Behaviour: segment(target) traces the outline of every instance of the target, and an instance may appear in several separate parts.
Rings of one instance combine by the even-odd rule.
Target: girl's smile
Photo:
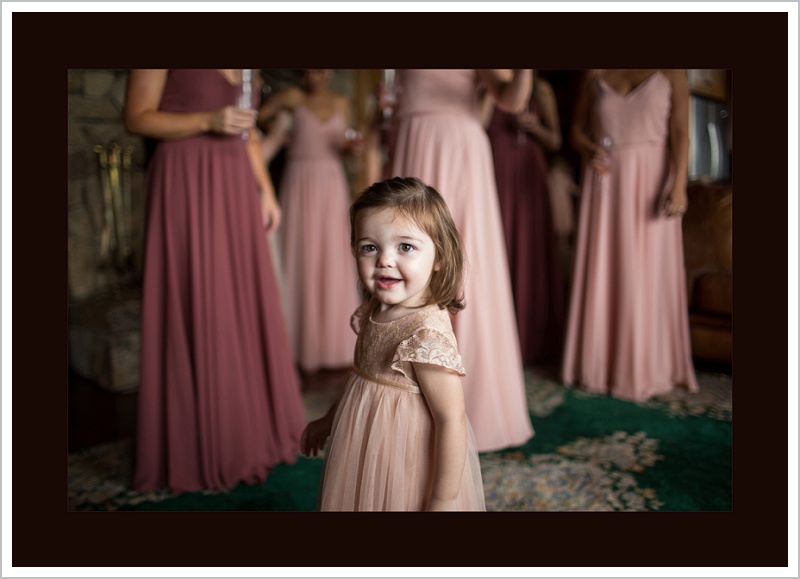
[[[402,280],[397,278],[385,276],[381,276],[377,278],[376,282],[379,288],[387,290],[393,288],[402,282]]]

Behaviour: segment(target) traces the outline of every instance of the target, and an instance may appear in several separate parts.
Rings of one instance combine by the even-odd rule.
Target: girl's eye
[[[376,251],[376,247],[372,244],[365,244],[360,247],[360,252],[363,253],[371,253],[375,251]]]
[[[412,251],[415,249],[412,245],[405,243],[401,243],[399,247],[399,249],[403,252],[407,253]]]

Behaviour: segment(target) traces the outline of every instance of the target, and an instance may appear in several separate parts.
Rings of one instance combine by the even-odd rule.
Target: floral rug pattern
[[[619,430],[605,436],[578,437],[557,446],[554,451],[543,453],[527,453],[521,450],[481,454],[481,462],[487,511],[656,511],[664,506],[655,489],[641,487],[636,477],[663,461],[658,440],[651,438],[644,432],[627,432]],[[167,490],[136,492],[129,487],[132,471],[132,440],[122,439],[70,453],[68,457],[68,510],[96,510],[111,511],[144,503],[157,503],[177,496]],[[681,390],[640,403],[640,407],[659,410],[672,417],[705,417],[717,421],[732,422],[732,383],[730,375],[698,374],[700,392],[693,395]],[[528,371],[526,375],[527,401],[532,418],[550,417],[571,395],[578,399],[586,399],[597,395],[569,389],[559,383]],[[232,491],[204,491],[201,495],[221,495]]]

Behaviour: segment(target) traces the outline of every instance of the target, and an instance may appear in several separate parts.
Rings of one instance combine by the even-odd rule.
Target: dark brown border
[[[786,255],[787,129],[788,13],[439,13],[357,14],[27,13],[11,14],[13,35],[14,335],[13,434],[13,566],[468,566],[787,566],[787,462]],[[629,67],[732,68],[736,101],[736,137],[734,243],[736,249],[734,511],[729,513],[490,513],[475,515],[264,513],[66,513],[66,225],[64,199],[66,164],[61,156],[66,138],[66,69],[73,68],[232,66],[271,68],[463,67],[502,66],[548,68]]]

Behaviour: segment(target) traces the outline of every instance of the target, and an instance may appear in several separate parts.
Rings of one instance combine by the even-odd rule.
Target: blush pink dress
[[[229,488],[239,483],[260,483],[275,464],[295,462],[305,421],[298,377],[293,362],[274,269],[262,220],[257,185],[242,135],[225,136],[208,133],[159,143],[148,165],[148,180],[142,314],[141,381],[139,393],[134,488],[140,491],[167,488],[177,492]],[[211,111],[236,102],[240,89],[214,69],[169,70],[159,110],[175,112]]]
[[[467,412],[473,426],[479,451],[491,451],[524,444],[534,435],[526,402],[523,369],[490,143],[478,115],[478,82],[475,70],[398,70],[398,84],[402,89],[392,167],[394,176],[419,178],[440,192],[448,204],[465,246],[467,265],[464,287],[466,308],[454,318],[453,325],[462,355],[470,364],[469,373],[463,380]]]
[[[682,239],[681,219],[667,217],[660,211],[671,181],[668,142],[668,123],[671,104],[671,84],[663,73],[656,72],[623,97],[599,78],[591,86],[593,130],[598,141],[605,135],[611,138],[611,167],[607,173],[598,176],[590,167],[585,167],[576,244],[575,265],[562,370],[564,383],[580,385],[593,392],[639,401],[668,392],[678,384],[693,392],[698,390],[691,357]]]
[[[351,367],[355,337],[349,327],[350,316],[360,302],[355,265],[350,249],[349,211],[350,193],[339,149],[345,130],[344,117],[338,112],[326,120],[322,120],[302,104],[295,109],[292,134],[279,193],[282,210],[282,222],[279,230],[281,255],[284,277],[287,320],[294,358],[305,372]]]
[[[326,454],[319,509],[326,511],[425,511],[432,486],[434,429],[433,418],[415,377],[412,362],[438,365],[464,377],[464,370],[448,312],[434,304],[389,322],[379,323],[371,319],[378,302],[370,301],[360,307],[352,317],[352,327],[358,335],[353,370],[346,384],[335,416]],[[456,508],[463,511],[485,511],[485,505],[479,458],[472,429],[468,418],[466,458]]]

